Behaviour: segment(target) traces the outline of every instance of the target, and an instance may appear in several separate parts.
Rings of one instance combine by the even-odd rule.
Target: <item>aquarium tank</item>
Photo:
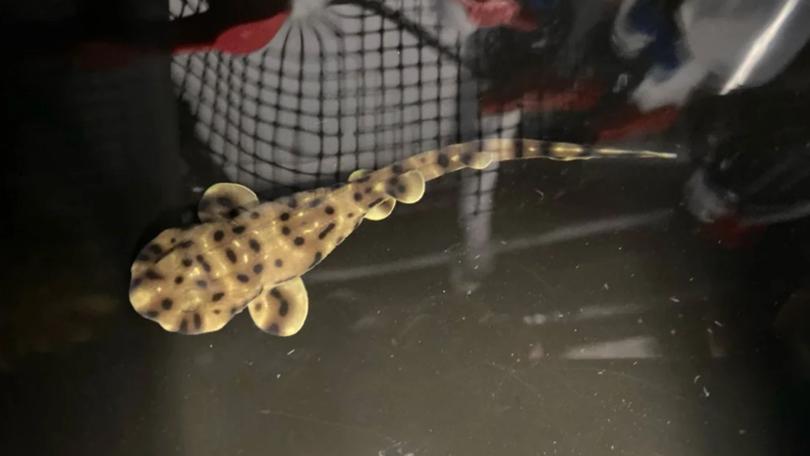
[[[2,292],[0,308],[0,391],[3,455],[250,455],[407,456],[454,455],[801,456],[810,450],[810,1],[796,0],[55,0],[38,2],[9,1],[2,9],[4,51],[9,57],[0,86],[7,128],[3,143]]]

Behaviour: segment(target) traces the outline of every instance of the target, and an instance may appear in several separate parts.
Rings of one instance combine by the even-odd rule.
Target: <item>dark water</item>
[[[3,291],[0,325],[2,437],[3,454],[354,455],[800,455],[809,451],[807,220],[800,218],[754,230],[736,243],[697,220],[684,204],[685,182],[704,164],[710,136],[744,138],[747,145],[803,144],[783,159],[749,153],[716,181],[733,189],[755,181],[774,163],[798,170],[806,153],[804,120],[806,52],[766,87],[740,95],[698,100],[683,108],[681,120],[670,131],[636,143],[661,145],[698,158],[672,162],[596,161],[584,163],[524,162],[501,164],[488,217],[463,215],[458,199],[478,176],[466,173],[429,186],[423,203],[399,209],[385,222],[368,222],[306,278],[312,309],[300,334],[281,340],[258,331],[244,314],[216,333],[190,337],[168,333],[136,314],[127,301],[128,271],[135,252],[157,231],[188,216],[197,198],[191,188],[217,180],[217,169],[188,163],[189,149],[199,147],[183,104],[175,99],[167,55],[148,55],[112,70],[88,71],[75,68],[67,51],[36,45],[19,49],[3,90],[9,129],[4,170]],[[802,186],[783,177],[786,192],[750,192],[751,202],[794,203]]]

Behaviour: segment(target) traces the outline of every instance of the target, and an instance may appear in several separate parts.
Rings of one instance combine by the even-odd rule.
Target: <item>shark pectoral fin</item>
[[[290,336],[295,334],[303,327],[308,311],[308,295],[302,280],[299,276],[265,291],[249,304],[248,308],[255,325],[265,332],[279,336]]]
[[[251,190],[243,185],[232,183],[218,183],[209,187],[204,193],[198,205],[198,215],[201,221],[206,223],[218,220],[235,218],[242,211],[258,204],[258,199],[255,193]]]
[[[382,220],[386,218],[391,214],[394,209],[396,204],[396,200],[392,197],[388,197],[378,204],[370,209],[369,209],[364,218],[373,221],[378,221]]]
[[[425,188],[425,179],[423,174],[417,170],[412,170],[391,178],[388,182],[386,192],[398,201],[407,204],[412,204],[418,202],[424,194]]]
[[[470,168],[478,170],[482,170],[488,167],[492,164],[496,157],[496,156],[493,152],[485,151],[475,153],[470,156],[469,161],[465,164]]]
[[[208,290],[204,293],[196,291],[189,293],[181,288],[171,292],[151,286],[143,285],[130,292],[130,300],[136,311],[144,317],[156,322],[166,331],[189,335],[203,334],[217,331],[226,325],[244,307],[244,303],[232,303],[223,298],[224,292]]]
[[[364,169],[358,169],[350,174],[347,181],[352,182],[358,180],[362,178],[370,173],[368,170]]]

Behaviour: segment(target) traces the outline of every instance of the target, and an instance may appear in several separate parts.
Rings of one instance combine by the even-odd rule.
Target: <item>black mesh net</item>
[[[434,1],[398,0],[333,4],[286,20],[270,42],[251,53],[240,55],[212,50],[181,53],[174,56],[172,75],[180,95],[192,113],[194,134],[207,148],[208,159],[224,172],[227,178],[256,188],[257,192],[282,192],[334,182],[357,168],[376,168],[408,155],[459,141],[464,137],[482,135],[474,95],[476,90],[459,57],[461,48],[460,32],[440,25]],[[171,17],[185,17],[206,11],[206,3],[196,0],[171,1]],[[495,131],[501,128],[500,120],[494,121]]]

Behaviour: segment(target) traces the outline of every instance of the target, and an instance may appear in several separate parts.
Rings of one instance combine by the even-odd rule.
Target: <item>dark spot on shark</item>
[[[469,152],[465,152],[460,155],[460,159],[463,164],[468,165],[472,162],[473,156],[473,154]]]
[[[190,240],[186,240],[177,245],[181,249],[186,249],[190,247],[194,244],[194,242]]]
[[[310,208],[314,208],[320,205],[322,201],[320,198],[315,198],[309,202],[309,206]]]
[[[260,274],[263,270],[264,268],[262,264],[260,263],[258,263],[253,266],[253,272],[256,274]]]
[[[164,277],[162,275],[151,269],[148,269],[145,273],[146,278],[152,280],[162,280]]]
[[[233,228],[232,227],[232,232],[236,234],[240,234],[244,232],[245,231],[245,227],[246,226],[240,225]]]
[[[156,255],[160,255],[163,251],[163,248],[158,244],[150,244],[149,246],[149,250]]]
[[[207,273],[211,271],[211,267],[209,263],[207,262],[203,256],[204,255],[198,255],[197,254],[196,259]]]
[[[314,258],[312,264],[311,263],[310,268],[312,268],[316,266],[323,258],[323,256],[322,252],[318,251],[317,251],[314,256]]]
[[[201,328],[202,324],[202,322],[201,317],[199,313],[194,313],[193,320],[195,329],[198,330]]]
[[[224,237],[224,232],[221,230],[216,230],[213,235],[213,239],[218,242],[222,240]]]
[[[211,299],[213,302],[217,302],[221,300],[225,295],[225,293],[223,292],[217,292],[212,295]]]
[[[282,226],[281,233],[286,236],[290,234],[291,231],[289,227],[287,226]]]
[[[326,214],[330,215],[334,214],[335,211],[333,207],[328,205],[327,205],[324,210]]]
[[[335,223],[330,223],[319,233],[318,237],[319,239],[323,239],[336,227]]]
[[[358,192],[355,192],[353,196],[354,200],[358,202],[362,200],[362,194]]]
[[[281,259],[276,259],[274,263],[276,267],[281,268],[283,265],[283,260]]]
[[[181,275],[179,275],[175,277],[174,282],[176,284],[182,284],[184,280],[183,276]]]
[[[289,310],[289,304],[287,300],[285,299],[281,299],[278,311],[279,315],[283,317],[286,316]]]
[[[238,278],[236,279],[243,283],[247,283],[249,281],[249,277],[247,275],[243,274],[238,274],[236,277]]]
[[[379,198],[378,198],[368,204],[368,208],[370,209],[381,203],[381,202],[385,199],[381,197]]]
[[[179,332],[182,333],[187,333],[188,325],[188,323],[186,319],[184,318],[181,322],[180,326],[179,327]]]
[[[285,221],[289,220],[290,216],[291,215],[287,212],[285,212],[281,214],[279,218],[281,221]]]
[[[232,249],[228,248],[230,249],[226,249],[226,255],[227,257],[230,262],[235,264],[237,261],[237,257],[235,253]]]
[[[437,157],[437,164],[443,168],[447,168],[449,165],[449,160],[448,156],[444,153],[439,153]]]
[[[169,298],[164,298],[161,302],[161,307],[165,310],[169,310],[172,308],[173,304],[173,300]]]
[[[302,246],[305,242],[304,238],[299,236],[294,239],[294,244],[297,246]]]
[[[541,156],[547,157],[552,155],[552,142],[548,141],[542,141],[540,144],[540,152]]]
[[[260,243],[256,240],[254,239],[250,239],[249,242],[249,246],[254,252],[258,253],[261,249]]]
[[[184,258],[182,261],[182,265],[186,267],[190,267],[192,264],[192,260],[189,258]]]
[[[217,203],[222,206],[228,208],[230,208],[234,206],[234,205],[233,201],[229,198],[224,196],[221,196],[216,198]]]

